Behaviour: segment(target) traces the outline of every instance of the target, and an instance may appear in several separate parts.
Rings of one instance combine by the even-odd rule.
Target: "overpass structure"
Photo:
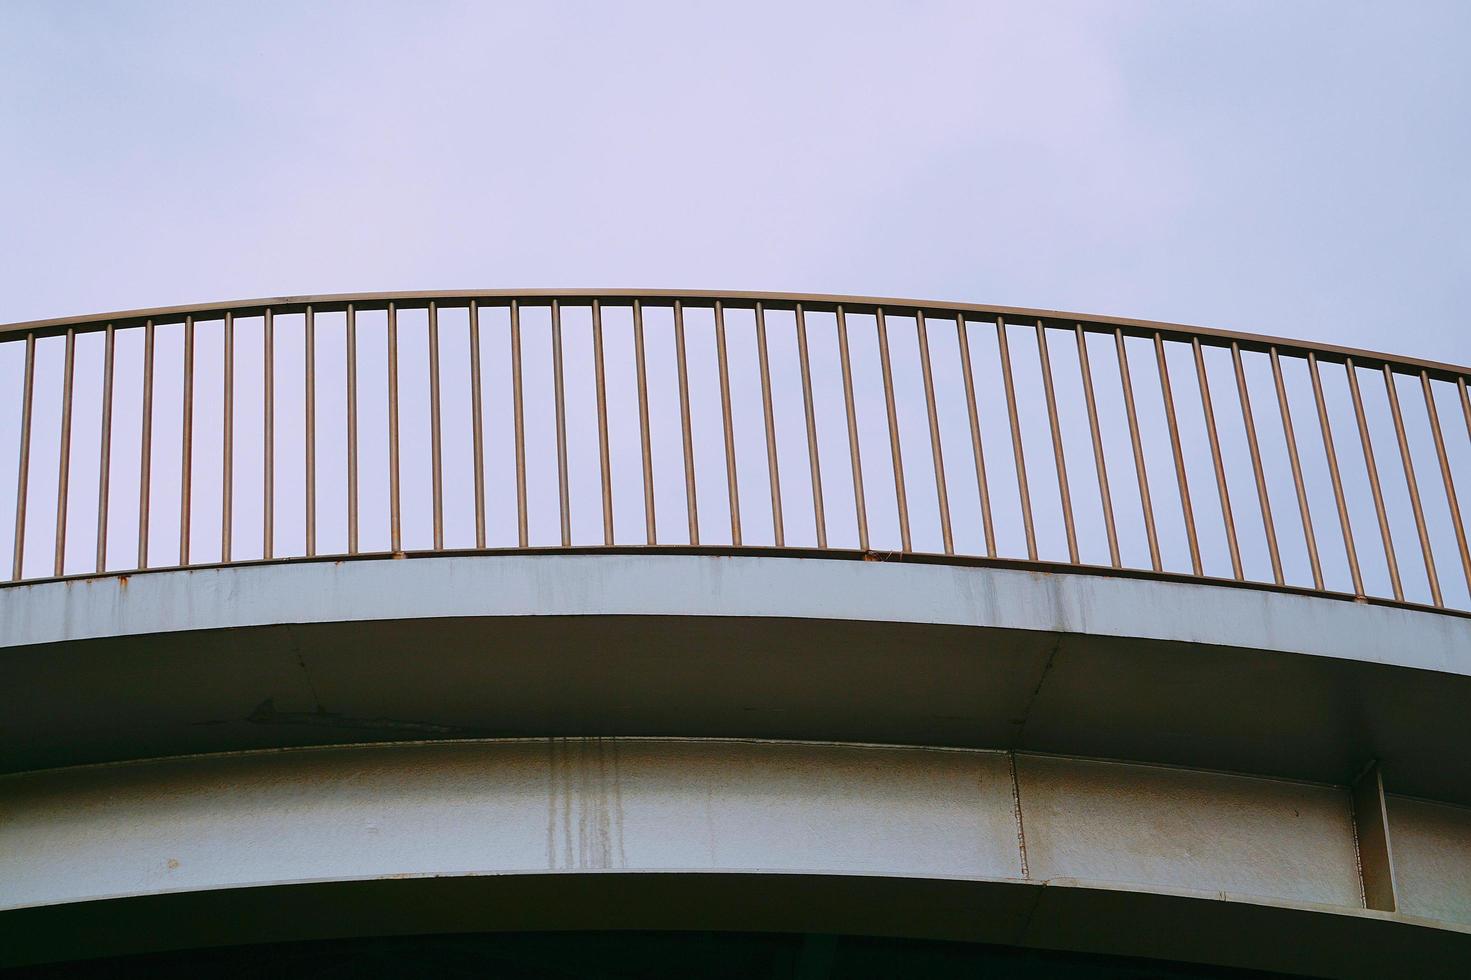
[[[862,944],[925,941],[953,950],[1032,951],[1057,975],[1108,976],[1120,960],[1174,977],[1251,970],[1310,976],[1463,975],[1471,956],[1471,565],[1456,487],[1471,480],[1471,368],[1174,324],[909,300],[799,295],[597,291],[327,295],[164,309],[0,326],[1,433],[17,459],[10,578],[0,589],[0,966],[50,968],[296,943],[476,934],[727,933],[804,936],[792,975],[849,975]]]

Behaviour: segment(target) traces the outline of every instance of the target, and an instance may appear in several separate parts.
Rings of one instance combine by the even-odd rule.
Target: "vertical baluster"
[[[1075,331],[1078,347],[1080,369],[1089,421],[1093,452],[1108,543],[1111,567],[1117,568],[1121,565],[1116,526],[1098,417],[1095,394],[1088,354],[1085,333],[1081,324],[1075,324]]]
[[[72,417],[75,353],[75,331],[69,328],[66,332],[61,427],[60,433],[57,488],[57,504],[53,574],[57,576],[64,574],[69,488],[69,469],[71,450]]]
[[[963,313],[956,313],[956,326],[963,381],[966,399],[974,466],[982,518],[986,557],[996,558],[996,546],[993,517],[989,495],[989,489],[986,471],[966,322]]]
[[[36,339],[33,333],[26,336],[24,375],[22,389],[22,414],[18,458],[12,572],[12,580],[22,579],[23,567],[31,433],[33,413]]]
[[[315,322],[313,309],[309,304],[304,313],[304,368],[305,484],[305,554],[309,557],[316,555],[316,452],[315,445],[316,423],[315,378]]]
[[[604,545],[609,546],[614,545],[613,504],[604,359],[601,303],[595,298],[592,302],[592,322],[599,446]]]
[[[184,566],[190,564],[191,554],[193,407],[195,326],[193,316],[186,316],[184,327],[183,377],[181,437],[179,565]]]
[[[1471,554],[1469,550],[1463,521],[1454,484],[1452,472],[1446,452],[1442,430],[1428,374],[1422,369],[1420,378],[1429,421],[1445,491],[1447,503],[1469,594],[1471,594]]]
[[[570,510],[565,400],[565,380],[560,302],[554,299],[551,304],[552,360],[558,477],[560,534],[561,547],[570,547],[571,541]]]
[[[940,434],[931,360],[924,311],[917,309],[915,313],[917,336],[925,394],[937,496],[937,503],[940,520],[944,553],[948,555],[955,554]]]
[[[1265,477],[1250,402],[1249,391],[1238,344],[1233,341],[1231,348],[1236,381],[1250,456],[1252,463],[1263,522],[1275,584],[1281,585],[1284,581],[1279,550]]]
[[[1142,445],[1126,347],[1121,328],[1114,331],[1122,392],[1125,404],[1144,520],[1152,569],[1158,573],[1162,568],[1159,545],[1148,482],[1147,468]]]
[[[1318,549],[1316,543],[1312,520],[1291,415],[1290,407],[1280,366],[1277,347],[1270,348],[1270,356],[1275,388],[1297,496],[1306,547],[1308,552],[1315,589],[1322,591],[1324,585]]]
[[[1203,574],[1198,540],[1178,426],[1168,369],[1161,336],[1157,331],[1153,338],[1165,412],[1172,450],[1193,574],[1199,576]]]
[[[149,517],[151,498],[151,465],[153,378],[155,335],[153,320],[145,322],[140,451],[139,502],[137,568],[142,569],[148,568],[149,535]]]
[[[223,328],[223,359],[222,447],[221,561],[227,563],[231,560],[233,521],[233,454],[234,410],[234,313],[227,311],[224,315]]]
[[[1192,348],[1208,438],[1217,482],[1218,494],[1229,550],[1233,576],[1238,581],[1243,580],[1243,570],[1238,541],[1224,470],[1208,377],[1199,338],[1192,338]]]
[[[795,309],[795,321],[800,371],[802,382],[809,462],[810,480],[813,501],[815,529],[818,549],[827,548],[826,527],[814,402],[812,391],[809,350],[803,305],[799,303]]]
[[[758,301],[755,306],[755,320],[765,431],[772,514],[774,544],[778,547],[784,546],[784,530],[773,406],[764,305]]]
[[[1041,373],[1054,453],[1070,563],[1077,564],[1079,560],[1077,541],[1064,449],[1057,411],[1049,354],[1043,321],[1039,319],[1036,324],[1036,329]]]
[[[395,302],[389,302],[387,310],[387,332],[388,358],[387,369],[388,395],[390,512],[390,550],[395,557],[402,554],[399,437],[399,411],[397,311]]]
[[[1431,544],[1428,533],[1410,451],[1405,433],[1400,405],[1391,369],[1386,363],[1382,371],[1406,481],[1433,604],[1438,607],[1444,606]]]
[[[483,398],[482,389],[479,309],[478,301],[472,299],[469,304],[468,314],[469,324],[472,442],[476,548],[485,549],[487,540],[484,471]]]
[[[646,532],[646,543],[651,546],[657,543],[656,519],[651,444],[651,431],[649,413],[645,343],[645,334],[641,302],[635,298],[632,305],[639,412],[640,437]]]
[[[1320,376],[1315,355],[1310,351],[1307,356],[1308,365],[1322,437],[1329,468],[1348,563],[1355,595],[1364,596],[1365,592],[1353,537],[1350,517],[1343,488]]]
[[[699,545],[696,485],[692,437],[687,362],[682,302],[675,300],[673,310],[680,407],[689,541],[690,545]]]
[[[510,307],[510,330],[515,466],[518,524],[518,546],[524,548],[528,546],[528,523],[526,477],[524,413],[521,355],[520,308],[518,300],[512,299]]]
[[[348,304],[345,314],[346,371],[347,465],[347,496],[348,554],[357,554],[359,546],[358,530],[358,459],[357,376],[357,342],[355,308],[354,304]]]
[[[1011,365],[1005,320],[1003,316],[998,315],[996,321],[1000,360],[1009,420],[1019,494],[1022,512],[1028,559],[1035,561],[1038,556],[1021,432]]]
[[[1345,358],[1345,365],[1371,491],[1375,507],[1394,598],[1398,601],[1403,601],[1404,595],[1371,441],[1355,367],[1352,358]]]
[[[900,441],[885,316],[883,308],[877,308],[875,312],[887,420],[891,453],[891,465],[895,483],[896,501],[901,537],[901,550],[906,553],[912,551],[912,546]]]
[[[734,547],[742,544],[736,452],[733,429],[728,363],[723,310],[723,304],[717,300],[714,306],[714,318],[725,453],[732,540]]]
[[[114,324],[108,323],[104,336],[104,358],[100,432],[99,436],[98,507],[96,553],[96,572],[101,573],[106,570],[108,511],[110,483],[110,462],[115,350]]]
[[[851,471],[853,480],[855,508],[860,550],[865,552],[869,550],[868,532],[854,394],[844,308],[840,304],[836,309],[836,320],[847,421]]]
[[[264,449],[263,484],[263,558],[273,558],[274,500],[274,341],[273,311],[268,307],[264,312],[263,331],[264,355],[263,359],[264,413],[263,440]]]
[[[438,312],[436,302],[430,301],[427,318],[428,334],[428,350],[431,456],[431,477],[433,520],[433,549],[438,551],[444,548],[443,519],[442,435],[440,383]]]

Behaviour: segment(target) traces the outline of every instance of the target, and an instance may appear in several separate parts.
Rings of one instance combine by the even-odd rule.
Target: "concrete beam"
[[[1305,919],[1360,922],[1360,937],[1399,927],[1387,948],[1418,950],[1416,956],[1471,955],[1471,914],[1457,921],[1364,909],[1350,788],[1217,773],[1028,754],[829,744],[686,740],[515,740],[320,749],[210,756],[18,774],[0,778],[0,930],[23,941],[0,952],[9,962],[282,937],[245,917],[237,930],[218,922],[202,932],[161,919],[140,934],[70,931],[95,915],[85,908],[153,908],[167,894],[214,895],[272,889],[421,878],[560,877],[559,896],[579,894],[575,878],[660,874],[697,883],[728,875],[768,877],[776,894],[796,879],[894,882],[895,896],[926,886],[950,896],[916,934],[1171,958],[1342,976],[1373,975],[1344,951],[1365,944],[1334,925],[1297,926],[1304,937],[1333,935],[1332,942],[1274,943],[1275,932]],[[905,934],[914,913],[892,908],[889,921],[871,911],[852,920],[759,922],[721,898],[721,927]],[[1409,809],[1395,814],[1423,872],[1426,849],[1471,860],[1471,823],[1426,822]],[[1433,874],[1423,887],[1442,889],[1439,915],[1471,904],[1471,862]],[[529,925],[524,909],[489,928],[590,928],[587,909],[562,918],[560,896]],[[304,912],[314,936],[370,933],[382,923],[340,912]],[[685,901],[649,907],[622,927],[673,928]],[[1153,909],[1153,922],[1125,922],[1129,910]],[[409,915],[404,932],[436,928]],[[1442,891],[1458,879],[1459,896]],[[438,931],[458,927],[452,914]]]

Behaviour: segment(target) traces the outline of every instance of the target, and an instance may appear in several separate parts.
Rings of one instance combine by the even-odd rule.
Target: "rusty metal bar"
[[[1305,542],[1309,557],[1315,589],[1322,590],[1324,586],[1320,558],[1316,542],[1309,502],[1307,496],[1291,414],[1277,349],[1273,347],[1269,352],[1281,418],[1296,490]]]
[[[1059,424],[1049,354],[1043,321],[1038,319],[1036,325],[1039,358],[1053,446],[1070,563],[1076,564],[1079,560],[1077,541],[1063,442]]]
[[[774,545],[781,548],[784,544],[784,531],[773,407],[764,306],[758,302],[754,311],[757,339],[759,368],[761,383],[771,501]]]
[[[109,323],[104,336],[104,357],[99,456],[99,475],[96,556],[96,572],[101,573],[106,570],[107,533],[110,480],[110,463],[115,351],[115,338],[113,325]],[[228,447],[228,428],[226,438]]]
[[[1354,590],[1356,596],[1364,596],[1365,592],[1353,537],[1350,517],[1342,484],[1330,423],[1323,392],[1320,374],[1315,356],[1309,353],[1307,359],[1322,436],[1337,507],[1340,525]]]
[[[195,326],[194,320],[192,316],[186,318],[184,326],[183,379],[181,437],[180,504],[179,565],[189,565],[191,538],[193,411]]]
[[[869,542],[856,414],[849,348],[847,335],[845,309],[840,305],[836,311],[836,320],[847,421],[850,452],[850,463],[853,479],[855,510],[859,541],[859,551],[868,551]]]
[[[1153,337],[1167,423],[1175,466],[1183,516],[1191,560],[1193,575],[1202,575],[1202,566],[1193,510],[1188,487],[1188,479],[1184,463],[1182,447],[1162,338],[1156,332]]]
[[[1193,341],[1192,346],[1206,427],[1216,478],[1219,498],[1234,578],[1239,581],[1243,580],[1243,570],[1237,534],[1232,512],[1209,385],[1208,375],[1204,361],[1201,346],[1198,341]]]
[[[15,526],[13,548],[12,579],[19,581],[22,577],[29,467],[29,459],[34,397],[36,336],[32,333],[26,335],[25,362],[22,392],[22,415],[18,459],[17,489],[15,511]]]
[[[1444,605],[1433,555],[1433,551],[1426,524],[1411,455],[1404,427],[1401,409],[1391,369],[1386,365],[1382,370],[1397,440],[1429,585],[1434,606],[1440,607]]]
[[[66,332],[61,426],[59,442],[55,547],[53,574],[60,577],[64,572],[71,445],[75,353],[75,331],[69,328]]]
[[[431,302],[427,311],[429,393],[430,411],[431,477],[433,521],[433,547],[435,551],[442,550],[444,545],[443,523],[442,436],[439,349],[438,313],[436,303]]]
[[[356,311],[353,304],[349,304],[345,312],[345,354],[347,377],[346,383],[347,453],[347,510],[348,554],[357,554],[359,545],[358,529],[358,457],[357,352]]]
[[[1086,335],[1081,324],[1076,324],[1075,330],[1078,347],[1080,369],[1089,421],[1092,446],[1100,492],[1100,497],[1108,543],[1111,567],[1121,568],[1121,562],[1115,521],[1103,445],[1099,425],[1095,393],[1087,350]]]
[[[304,473],[305,493],[305,555],[311,557],[316,555],[316,448],[315,443],[316,425],[315,370],[315,322],[313,308],[309,305],[304,313],[304,379],[305,469]]]
[[[682,303],[675,301],[673,313],[680,406],[689,544],[699,545],[696,486],[692,436],[687,363]]]
[[[1471,593],[1471,553],[1468,549],[1467,538],[1449,461],[1446,453],[1443,435],[1428,373],[1422,370],[1420,378],[1427,409],[1427,413],[1445,491],[1447,502],[1469,595]]]
[[[1397,601],[1403,601],[1404,596],[1392,539],[1371,441],[1354,364],[1351,358],[1346,360],[1345,365],[1363,452],[1394,596]]]
[[[944,552],[948,555],[954,554],[954,545],[938,418],[931,360],[931,354],[923,310],[916,310],[916,328],[926,402],[938,506]]]
[[[263,331],[264,355],[263,359],[264,411],[263,439],[264,443],[263,538],[263,558],[273,558],[274,503],[274,343],[273,311],[268,309],[264,312]]]
[[[528,523],[523,394],[521,355],[520,307],[518,300],[512,300],[510,308],[510,333],[513,411],[515,473],[518,523],[518,546],[523,548],[528,546]]]
[[[468,312],[469,324],[472,443],[476,548],[485,549],[487,540],[484,471],[484,448],[482,378],[480,339],[479,306],[477,301],[471,300]]]
[[[1284,581],[1279,549],[1271,509],[1270,501],[1255,428],[1248,387],[1238,345],[1233,343],[1231,349],[1238,392],[1264,527],[1275,584],[1281,585]]]
[[[387,312],[387,333],[388,357],[387,370],[388,395],[390,510],[390,550],[396,556],[402,554],[400,474],[399,434],[397,309],[395,303],[390,303]]]
[[[153,383],[155,332],[154,323],[150,320],[145,324],[144,335],[143,387],[141,417],[138,535],[137,568],[144,569],[148,567],[149,536],[149,520],[151,497],[151,470]]]
[[[221,552],[221,562],[231,561],[233,529],[233,454],[234,408],[234,313],[226,311],[223,322],[223,350],[222,465]],[[109,356],[108,366],[109,394],[111,378],[111,361]],[[101,544],[99,544],[99,571],[102,564]],[[111,335],[109,334],[109,355],[111,354]],[[107,407],[110,414],[111,400],[109,396]],[[99,528],[106,524],[104,520],[99,520]]]
[[[1161,557],[1148,482],[1147,468],[1142,445],[1126,347],[1121,328],[1114,331],[1120,373],[1121,387],[1129,425],[1132,446],[1152,569],[1157,572],[1162,569]]]
[[[912,546],[900,440],[884,310],[880,308],[875,311],[875,316],[880,356],[892,465],[896,494],[896,506],[899,520],[902,552],[912,552]]]
[[[651,546],[657,543],[656,518],[651,443],[651,430],[648,399],[644,325],[641,301],[635,299],[632,304],[639,413],[640,437],[646,528],[646,543]]]
[[[552,363],[554,395],[554,414],[556,427],[560,534],[561,545],[568,548],[571,544],[571,536],[565,401],[565,384],[560,301],[554,300],[551,305]]]
[[[734,436],[723,306],[720,301],[716,301],[714,308],[714,319],[725,452],[729,508],[733,546],[740,546],[742,542],[739,497],[738,474]]]
[[[1464,417],[1468,433],[1468,437],[1471,437],[1471,395],[1468,395],[1468,391],[1466,382],[1464,378],[1457,378],[1457,384]]]
[[[604,360],[601,307],[599,299],[592,300],[592,321],[599,442],[604,538],[604,545],[614,544],[613,504]]]
[[[1022,512],[1028,559],[1035,561],[1038,557],[1034,525],[1027,478],[1024,452],[1014,386],[1005,319],[999,315],[996,319],[1000,362],[1008,411],[1015,466]]]
[[[963,381],[966,399],[975,473],[983,524],[983,533],[987,557],[996,558],[996,542],[984,456],[966,322],[963,313],[956,313],[956,326]]]
[[[804,309],[799,303],[795,309],[795,323],[801,379],[803,392],[811,487],[814,511],[814,521],[818,548],[827,548],[826,527],[814,402],[811,379],[809,351]]]

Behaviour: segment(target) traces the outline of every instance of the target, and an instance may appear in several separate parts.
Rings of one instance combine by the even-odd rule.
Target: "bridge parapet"
[[[1471,479],[1471,408],[1465,368],[1244,334],[1064,313],[853,297],[608,291],[322,296],[166,309],[0,327],[0,390],[20,394],[0,443],[17,461],[11,581],[0,584],[0,921],[3,964],[292,938],[506,929],[739,929],[923,936],[1337,976],[1383,976],[1414,960],[1424,976],[1471,953],[1471,566],[1456,488]]]
[[[1243,333],[1051,311],[866,297],[660,291],[477,292],[299,296],[0,325],[0,365],[13,398],[0,431],[18,466],[10,535],[12,580],[297,557],[615,546],[856,551],[878,557],[922,556],[1176,576],[1463,610],[1471,606],[1471,556],[1456,487],[1471,481],[1471,398],[1466,367]]]

